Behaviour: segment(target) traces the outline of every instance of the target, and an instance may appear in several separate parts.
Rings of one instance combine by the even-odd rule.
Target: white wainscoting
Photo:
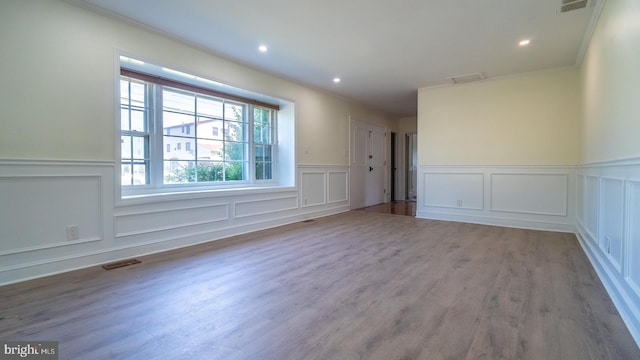
[[[305,166],[299,166],[299,181],[301,185],[301,206],[304,208],[327,207],[332,208],[338,206],[338,207],[349,206],[349,167]]]
[[[110,162],[86,161],[64,162],[42,161],[19,161],[1,160],[0,168],[0,284],[8,283],[72,269],[79,267],[81,255],[101,250],[113,243],[113,233],[111,223],[111,216],[113,205],[113,183],[114,165]],[[78,240],[67,240],[67,226],[78,226],[79,232]]]
[[[327,175],[326,171],[312,170],[304,170],[300,172],[300,182],[303,190],[301,194],[302,207],[311,207],[326,204],[327,200]]]
[[[120,211],[114,215],[115,223],[115,238],[125,237],[186,227],[197,225],[213,223],[220,221],[225,221],[229,219],[229,204],[225,203],[220,204],[202,205],[191,205],[177,206],[167,209],[139,210],[128,210]]]
[[[433,208],[456,208],[474,210],[482,210],[484,207],[484,173],[441,173],[429,172],[423,174],[424,186],[424,205]],[[441,191],[444,189],[448,191]]]
[[[559,216],[566,217],[568,214],[568,174],[501,174],[491,173],[491,210],[494,211],[529,214]]]
[[[100,175],[81,175],[58,175],[0,176],[0,187],[2,191],[2,206],[12,210],[0,217],[0,238],[10,240],[0,242],[0,254],[5,255],[89,241],[100,241],[103,237],[102,216],[101,179]],[[71,241],[67,240],[66,226],[77,226],[80,230],[78,239]],[[33,223],[33,219],[40,219],[37,225]],[[67,224],[64,228],[58,224]]]
[[[124,201],[116,200],[115,162],[94,161],[0,160],[0,285],[177,248],[304,220],[349,211],[349,168],[345,166],[328,166],[300,165],[297,171],[298,186],[270,189],[221,191],[192,194],[174,194]],[[79,226],[79,240],[67,240],[67,226]]]
[[[235,212],[234,219],[261,216],[282,212],[290,210],[294,210],[298,208],[298,194],[292,195],[284,194],[280,196],[273,196],[263,199],[257,199],[237,201],[235,203]]]
[[[349,203],[349,170],[342,170],[340,171],[327,171],[328,181],[328,190],[327,188],[328,203]]]
[[[636,158],[580,166],[577,171],[576,202],[578,209],[576,223],[578,239],[603,283],[636,342],[640,344],[640,159]]]
[[[570,232],[575,232],[574,184],[575,180],[575,166],[497,166],[493,167],[483,166],[419,166],[418,171],[418,192],[416,216],[422,218],[469,222],[493,225]]]

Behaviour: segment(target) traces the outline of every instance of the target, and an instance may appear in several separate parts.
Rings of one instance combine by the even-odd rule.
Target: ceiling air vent
[[[562,0],[561,3],[560,12],[563,13],[568,12],[574,10],[581,9],[586,7],[588,3],[588,0]]]
[[[485,75],[481,73],[474,73],[472,74],[460,75],[447,78],[454,84],[457,84],[466,83],[483,80],[487,78],[486,77]]]

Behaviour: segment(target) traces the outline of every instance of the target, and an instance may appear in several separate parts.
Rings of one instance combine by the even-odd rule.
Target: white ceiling
[[[417,114],[417,88],[449,83],[448,77],[481,72],[489,78],[546,69],[576,66],[591,30],[590,22],[598,14],[596,0],[590,0],[587,8],[564,13],[559,12],[561,0],[241,0],[78,0],[131,19],[207,49],[214,53],[271,73],[351,98],[398,116],[408,116]],[[528,47],[519,47],[518,42],[526,37],[532,40]],[[262,54],[256,48],[263,43],[269,47],[268,53]],[[343,80],[335,85],[332,80],[337,75]]]

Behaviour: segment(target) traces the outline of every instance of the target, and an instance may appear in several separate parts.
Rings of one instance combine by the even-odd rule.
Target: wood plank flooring
[[[108,271],[95,267],[0,288],[0,326],[0,340],[59,340],[60,359],[467,359],[640,359],[640,353],[581,249],[574,235],[417,219],[410,217],[355,211],[141,258],[143,263]]]
[[[357,210],[368,212],[382,213],[400,215],[412,216],[416,216],[416,201],[405,201],[399,200],[366,207]]]

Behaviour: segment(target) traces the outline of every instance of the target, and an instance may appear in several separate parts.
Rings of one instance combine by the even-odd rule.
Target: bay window
[[[120,79],[120,175],[123,194],[135,194],[138,189],[148,193],[170,189],[188,189],[195,186],[202,188],[230,187],[274,182],[276,158],[276,128],[279,106],[261,101],[179,81],[154,74],[122,67]]]

